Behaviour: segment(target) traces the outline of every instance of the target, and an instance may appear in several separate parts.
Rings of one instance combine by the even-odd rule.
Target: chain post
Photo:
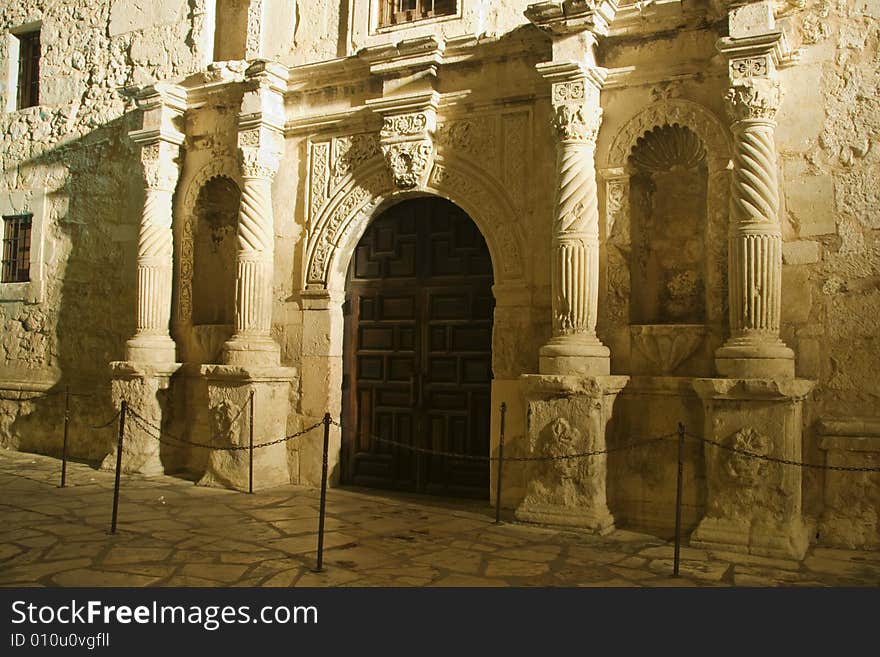
[[[63,488],[66,486],[66,471],[69,436],[70,404],[70,390],[68,384],[65,391],[65,402],[64,421],[63,436],[62,455],[61,476],[60,487]]]
[[[125,430],[125,421],[128,410],[126,401],[122,399],[120,411],[120,418],[118,436],[117,453],[114,490],[112,517],[110,534],[115,534],[117,526],[119,496],[122,460],[124,432]]]
[[[329,434],[330,430],[331,418],[330,413],[326,413],[323,420],[324,428],[322,462],[322,471],[318,530],[317,563],[315,572],[323,572],[323,550],[327,484],[328,466]]]
[[[253,494],[253,475],[254,453],[254,399],[255,395],[254,390],[251,389],[249,399],[249,490],[249,494]]]
[[[497,472],[496,487],[496,497],[495,524],[501,524],[500,516],[501,508],[502,481],[503,463],[503,457],[505,438],[505,430],[506,402],[502,402],[500,408],[500,431]]]
[[[682,494],[685,428],[683,423],[678,423],[677,431],[678,435],[677,482],[676,503],[675,526],[674,565],[673,576],[679,577],[681,533],[681,516]]]

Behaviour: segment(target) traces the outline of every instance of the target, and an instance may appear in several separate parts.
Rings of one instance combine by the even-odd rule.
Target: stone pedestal
[[[146,364],[128,361],[110,362],[112,376],[111,389],[113,405],[119,409],[122,399],[127,402],[131,410],[144,419],[148,426],[144,426],[144,422],[130,416],[126,418],[123,448],[122,468],[124,472],[146,475],[164,474],[166,470],[161,456],[170,449],[158,440],[159,428],[164,428],[173,412],[171,400],[170,379],[180,366],[177,362],[160,365]],[[101,468],[111,470],[116,468],[116,439],[114,438],[112,452],[102,461]]]
[[[210,442],[218,447],[249,446],[250,420],[249,397],[254,392],[254,444],[258,445],[282,438],[286,435],[291,383],[297,376],[297,369],[278,367],[267,368],[253,367],[247,368],[224,365],[202,366],[201,373],[207,381],[210,435],[198,438],[199,442]],[[249,450],[212,450],[209,455],[205,472],[197,484],[202,485],[247,490],[249,481]],[[254,450],[253,482],[254,490],[263,489],[290,483],[298,465],[291,462],[289,440]]]
[[[818,540],[821,544],[850,549],[875,550],[880,549],[880,472],[866,472],[835,470],[825,470],[824,509],[819,521]],[[846,417],[824,420],[818,430],[819,448],[825,452],[825,465],[833,467],[880,468],[880,420],[873,418]]]
[[[752,457],[710,444],[705,444],[707,495],[706,513],[690,540],[692,546],[720,549],[773,557],[802,559],[808,546],[808,536],[802,513],[802,468]],[[802,460],[802,404],[815,382],[801,379],[707,379],[694,380],[694,388],[704,403],[705,421],[703,437],[728,447],[750,453],[798,462]]]
[[[550,457],[606,449],[605,431],[616,396],[629,379],[624,376],[604,376],[588,377],[557,375],[525,375],[521,379],[528,407],[527,418],[528,455]],[[584,458],[537,461],[526,464],[526,495],[514,513],[517,519],[528,522],[584,528],[597,533],[607,533],[614,529],[614,520],[607,506],[606,488],[607,456],[600,455]]]

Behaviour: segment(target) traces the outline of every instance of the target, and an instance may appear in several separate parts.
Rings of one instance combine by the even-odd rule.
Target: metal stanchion
[[[119,495],[122,460],[124,431],[125,429],[125,422],[127,411],[127,402],[122,399],[120,413],[120,419],[118,435],[117,454],[112,516],[111,527],[111,534],[115,534],[117,525]]]
[[[64,488],[66,484],[66,472],[69,432],[70,406],[70,394],[69,385],[66,386],[65,399],[64,424],[62,454],[61,477],[60,487]]]
[[[502,489],[503,456],[505,437],[505,427],[506,403],[502,402],[500,409],[500,433],[497,470],[496,493],[495,524],[500,524],[501,497]]]
[[[249,407],[249,490],[249,494],[253,494],[253,470],[254,448],[254,391],[250,390]]]
[[[318,532],[317,563],[315,572],[323,572],[323,547],[325,516],[328,466],[329,435],[331,420],[330,414],[326,413],[323,420],[324,426],[323,451],[322,460],[322,472]]]
[[[684,449],[685,429],[683,423],[678,423],[678,453],[677,476],[676,508],[675,523],[674,569],[673,576],[678,578],[679,574],[680,552],[681,520],[682,488]]]

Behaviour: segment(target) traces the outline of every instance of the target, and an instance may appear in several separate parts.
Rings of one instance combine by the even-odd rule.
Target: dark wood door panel
[[[420,199],[396,205],[371,223],[355,251],[349,272],[344,359],[344,408],[347,428],[343,435],[343,472],[345,480],[357,484],[440,494],[486,498],[488,494],[488,465],[485,460],[463,459],[417,453],[370,438],[365,435],[434,450],[480,456],[489,454],[489,391],[491,379],[491,342],[493,309],[491,260],[484,239],[468,216],[451,203],[440,199]]]

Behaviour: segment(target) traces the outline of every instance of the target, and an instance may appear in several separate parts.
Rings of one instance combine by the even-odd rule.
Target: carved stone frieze
[[[384,117],[380,134],[382,138],[410,136],[415,135],[421,135],[429,130],[429,115],[425,112],[416,112],[414,113]]]
[[[335,187],[345,176],[353,173],[361,166],[380,154],[379,142],[375,134],[365,133],[335,138],[332,142],[333,152],[331,186]]]
[[[736,80],[754,77],[766,77],[770,69],[769,55],[763,55],[763,56],[748,58],[730,60],[729,65],[729,74],[731,79]]]

